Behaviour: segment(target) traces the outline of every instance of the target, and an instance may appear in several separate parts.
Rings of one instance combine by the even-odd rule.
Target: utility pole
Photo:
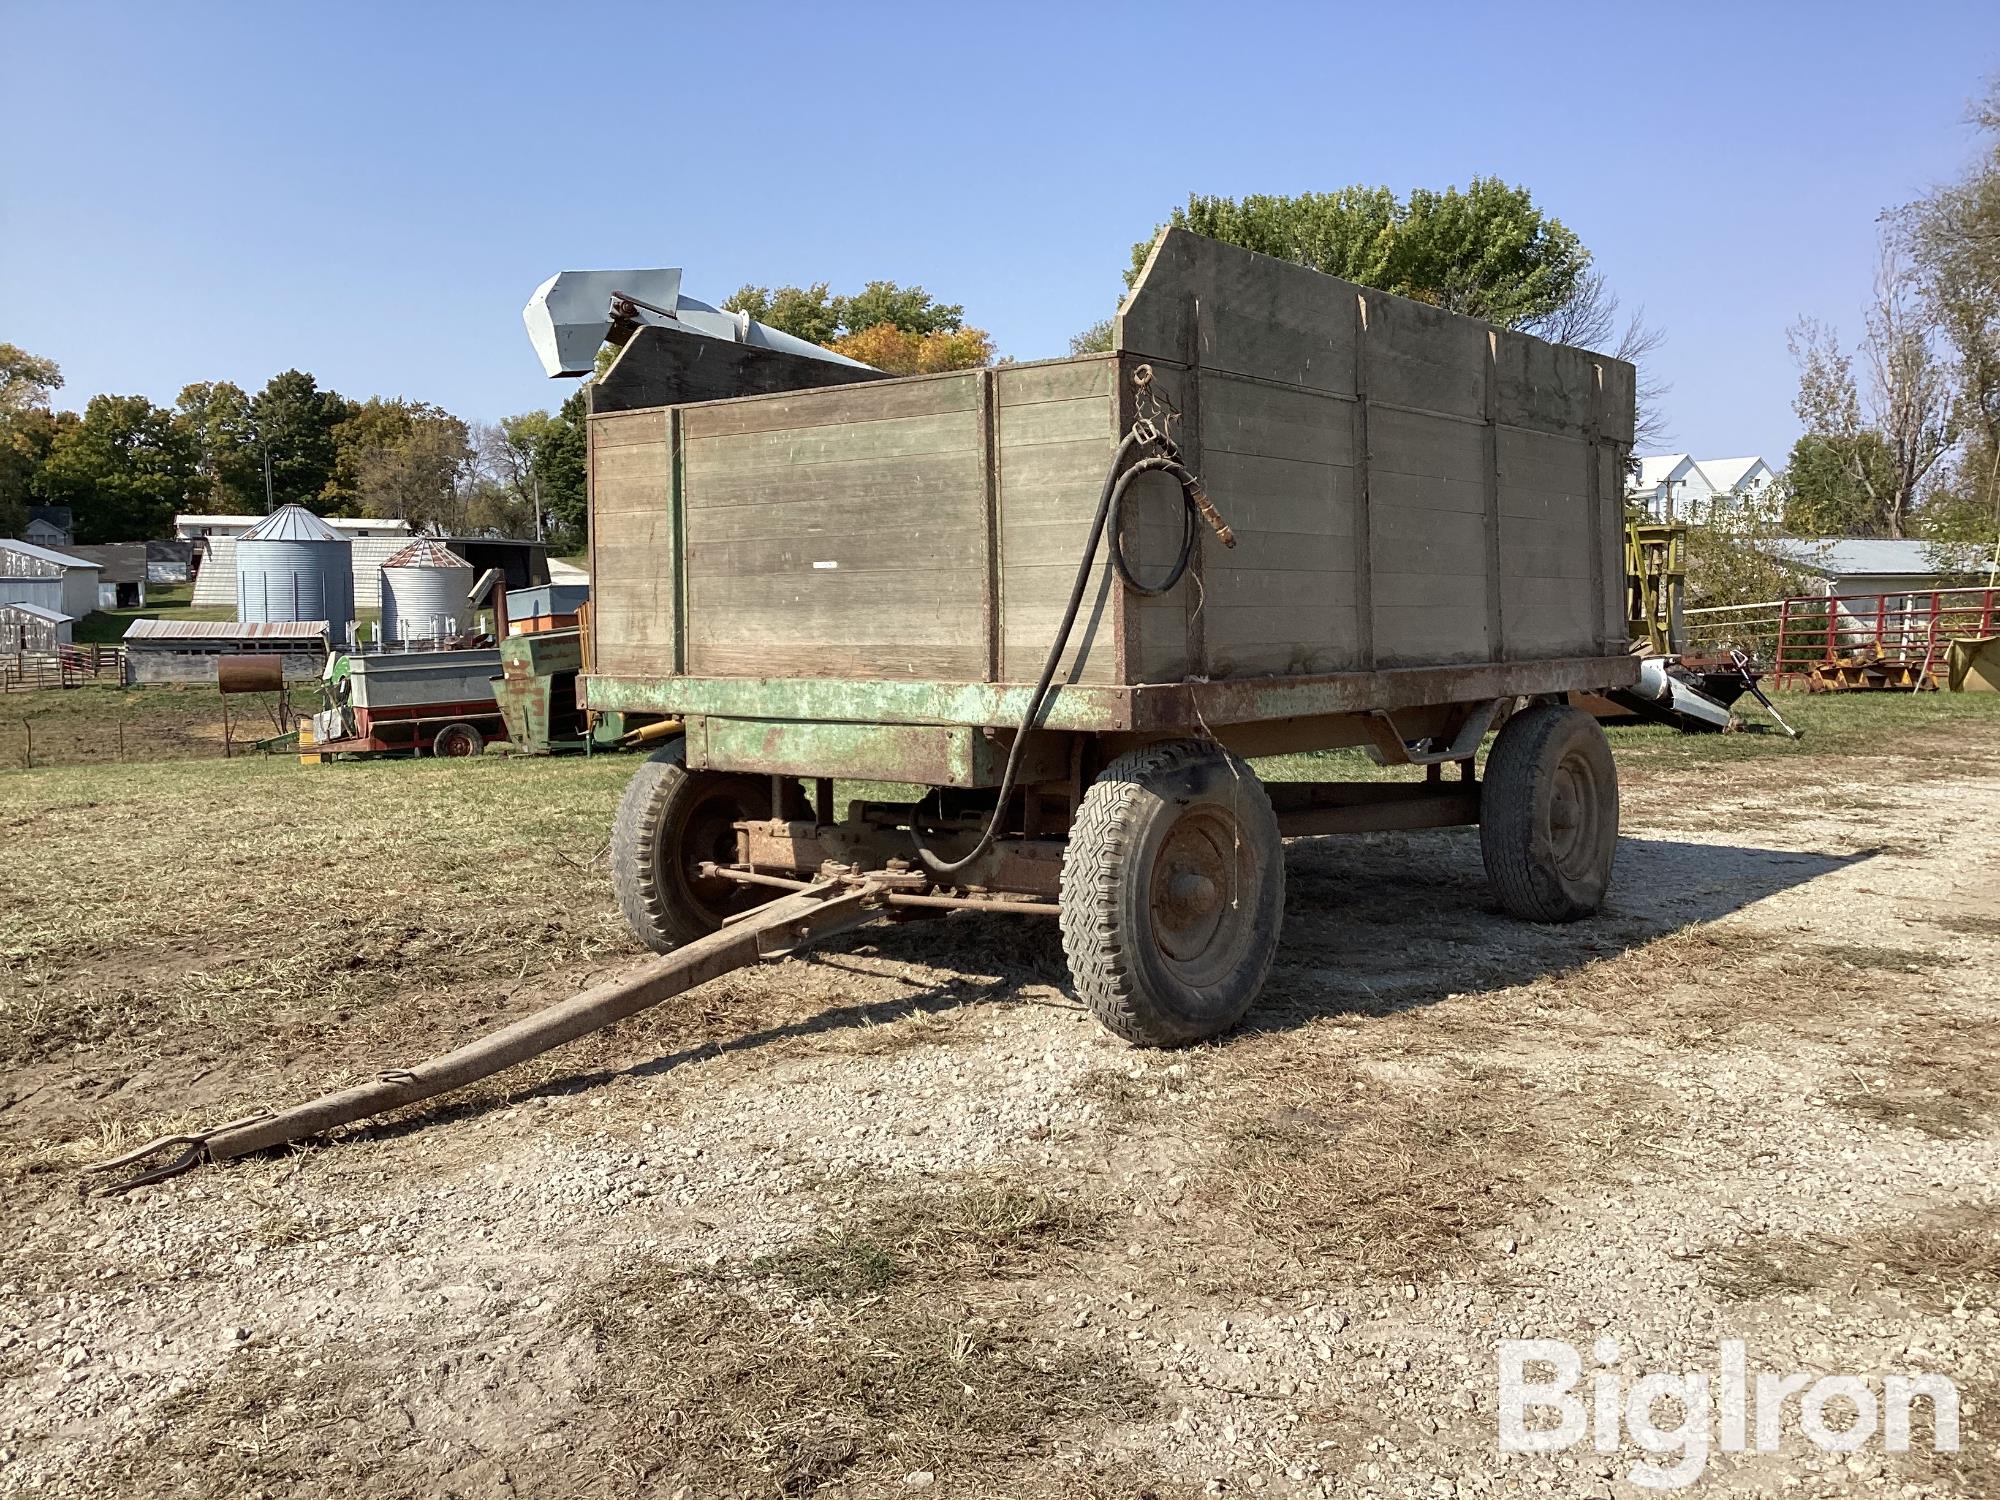
[[[266,515],[272,514],[274,507],[272,471],[269,448],[267,443],[262,450],[263,474],[266,493]]]
[[[541,504],[539,494],[539,477],[531,471],[531,488],[534,524],[534,540],[539,541],[544,539]]]

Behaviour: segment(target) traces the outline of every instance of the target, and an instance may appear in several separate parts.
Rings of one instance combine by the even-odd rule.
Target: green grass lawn
[[[72,629],[72,639],[77,644],[119,644],[131,623],[138,619],[161,618],[184,620],[230,620],[235,618],[235,608],[212,606],[196,607],[191,604],[192,584],[148,585],[148,600],[145,605],[131,608],[99,610],[76,622]]]

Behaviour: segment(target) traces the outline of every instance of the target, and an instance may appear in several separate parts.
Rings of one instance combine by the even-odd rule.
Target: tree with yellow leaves
[[[992,340],[984,331],[964,325],[962,306],[937,302],[925,289],[876,280],[854,295],[833,295],[825,282],[806,288],[744,286],[723,305],[895,376],[989,366],[995,360]]]

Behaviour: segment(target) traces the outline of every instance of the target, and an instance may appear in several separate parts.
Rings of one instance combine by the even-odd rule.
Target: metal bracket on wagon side
[[[1378,710],[1368,714],[1366,722],[1373,742],[1366,747],[1371,758],[1379,765],[1433,765],[1472,759],[1507,699],[1493,699],[1467,706],[1466,714],[1447,743],[1440,748],[1441,735],[1406,741],[1396,727],[1391,712]]]

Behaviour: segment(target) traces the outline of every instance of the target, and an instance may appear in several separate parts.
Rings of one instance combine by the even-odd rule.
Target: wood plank
[[[1495,330],[1496,419],[1505,425],[1582,437],[1587,427],[1596,360],[1584,351],[1554,344],[1513,331]]]
[[[1373,597],[1378,616],[1385,608],[1425,608],[1431,606],[1478,609],[1482,620],[1478,635],[1484,650],[1485,630],[1485,590],[1487,578],[1483,568],[1483,537],[1478,537],[1473,545],[1462,549],[1467,563],[1457,571],[1430,565],[1422,559],[1397,559],[1401,562],[1418,562],[1417,567],[1377,568],[1373,580]]]
[[[1308,388],[1352,394],[1355,311],[1351,285],[1316,272],[1172,228],[1157,240],[1146,268],[1113,323],[1116,348],[1135,356],[1186,362],[1189,348],[1196,347],[1201,368],[1269,378]],[[1195,330],[1197,301],[1200,306],[1199,330]]]
[[[1502,582],[1510,654],[1525,657],[1572,655],[1596,649],[1596,621],[1589,578],[1538,576],[1522,571],[1508,574]]]
[[[1271,456],[1254,456],[1235,452],[1211,451],[1200,473],[1204,486],[1224,520],[1241,534],[1265,530],[1351,536],[1354,528],[1356,473],[1350,466],[1334,466]],[[1175,505],[1179,504],[1179,488],[1168,479],[1164,484]]]
[[[1483,426],[1383,406],[1371,400],[1368,419],[1371,475],[1394,473],[1467,482],[1483,486],[1486,469]]]
[[[1384,667],[1471,663],[1487,660],[1489,648],[1486,639],[1486,610],[1483,597],[1473,604],[1459,604],[1441,601],[1418,605],[1380,603],[1375,604],[1375,638],[1377,662]]]
[[[1001,408],[999,415],[999,438],[1004,451],[1011,452],[1039,444],[1092,442],[1101,450],[1100,473],[1109,460],[1110,450],[1105,438],[1107,399],[1102,396],[1088,399],[1043,402]]]
[[[816,428],[977,410],[978,372],[955,372],[943,375],[903,377],[879,380],[863,385],[800,392],[795,394],[708,403],[684,413],[688,436],[693,439]]]
[[[907,532],[877,531],[719,541],[697,537],[688,541],[686,559],[690,576],[704,579],[770,580],[814,572],[869,573],[976,573],[984,569],[984,528],[976,526],[931,527],[918,537]],[[958,580],[961,588],[971,580]]]
[[[817,511],[826,524],[836,528],[868,522],[892,508],[916,516],[945,513],[957,518],[978,509],[983,487],[977,448],[946,454],[927,452],[900,454],[866,462],[745,468],[705,461],[689,475],[688,502],[691,511],[702,513],[705,526],[755,526],[757,514],[777,507],[797,512]],[[732,517],[727,512],[749,513]]]
[[[1205,403],[1201,423],[1204,450],[1209,464],[1221,453],[1350,466],[1354,462],[1352,398],[1252,381],[1224,373],[1206,374],[1203,389]]]
[[[638,481],[664,485],[668,470],[669,460],[663,432],[658,438],[642,443],[596,445],[595,452],[597,483],[603,487]]]
[[[638,443],[663,443],[666,435],[666,411],[664,407],[645,410],[591,415],[585,420],[590,443],[599,449]]]
[[[1370,398],[1374,403],[1483,420],[1485,406],[1486,324],[1381,292],[1366,291],[1371,339]]]
[[[997,404],[1004,408],[1047,402],[1063,402],[1093,397],[1100,404],[1109,397],[1117,356],[1106,354],[1098,356],[1029,364],[1002,365],[995,370]]]
[[[816,465],[871,464],[899,456],[957,453],[976,455],[979,444],[977,411],[973,410],[922,416],[863,420],[847,424],[792,428],[724,436],[689,436],[684,460],[691,487],[720,473],[766,473]]]

